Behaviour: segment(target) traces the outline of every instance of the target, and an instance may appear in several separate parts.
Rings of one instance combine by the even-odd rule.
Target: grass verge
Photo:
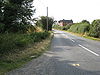
[[[96,38],[88,36],[82,36],[88,39],[99,41],[100,41],[100,38]]]
[[[62,31],[70,33],[74,35],[76,35],[82,37],[93,40],[100,41],[100,38],[96,38],[85,35],[77,33],[67,31],[63,30],[60,31]],[[59,30],[58,28],[57,30]]]
[[[24,64],[25,64],[31,60],[38,57],[38,56],[42,55],[45,51],[49,49],[50,43],[52,39],[53,36],[52,35],[46,39],[41,41],[42,42],[37,42],[33,45],[31,44],[27,47],[23,49],[25,50],[22,50],[16,53],[9,53],[9,54],[2,57],[2,60],[0,60],[0,75],[4,75],[5,73],[14,69],[19,68]]]
[[[70,33],[71,33],[71,34],[83,37],[89,39],[93,40],[100,41],[100,38],[96,38],[85,35],[77,33],[72,33],[74,32],[65,31]]]

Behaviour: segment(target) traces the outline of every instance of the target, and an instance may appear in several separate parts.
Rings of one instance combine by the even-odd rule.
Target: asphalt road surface
[[[91,40],[76,36],[66,32],[55,30],[54,31],[54,38],[53,38],[50,50],[45,53],[40,57],[34,60],[33,60],[27,64],[22,67],[22,68],[14,70],[8,73],[7,75],[100,75],[100,42]]]

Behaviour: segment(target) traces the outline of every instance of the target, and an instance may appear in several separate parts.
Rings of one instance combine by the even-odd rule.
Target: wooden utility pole
[[[47,8],[47,32],[48,30],[48,6]]]

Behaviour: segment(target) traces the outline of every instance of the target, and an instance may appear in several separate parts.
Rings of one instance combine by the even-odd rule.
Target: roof
[[[62,19],[64,20],[60,20],[59,23],[61,22],[68,23],[73,23],[73,20],[68,20]]]

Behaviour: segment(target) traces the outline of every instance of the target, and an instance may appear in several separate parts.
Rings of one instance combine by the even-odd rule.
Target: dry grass
[[[66,31],[64,31],[70,33],[74,35],[80,36],[85,38],[93,40],[100,41],[100,38],[96,38],[88,36],[86,35],[88,34],[81,34],[72,32]]]
[[[30,44],[27,48],[23,48],[24,50],[19,51],[19,52],[7,55],[4,56],[2,61],[0,61],[0,75],[4,75],[4,73],[12,70],[13,69],[21,67],[22,65],[26,63],[35,58],[36,58],[41,55],[46,51],[49,49],[50,44],[52,37],[51,35],[50,37],[40,42],[35,43],[34,45]]]

